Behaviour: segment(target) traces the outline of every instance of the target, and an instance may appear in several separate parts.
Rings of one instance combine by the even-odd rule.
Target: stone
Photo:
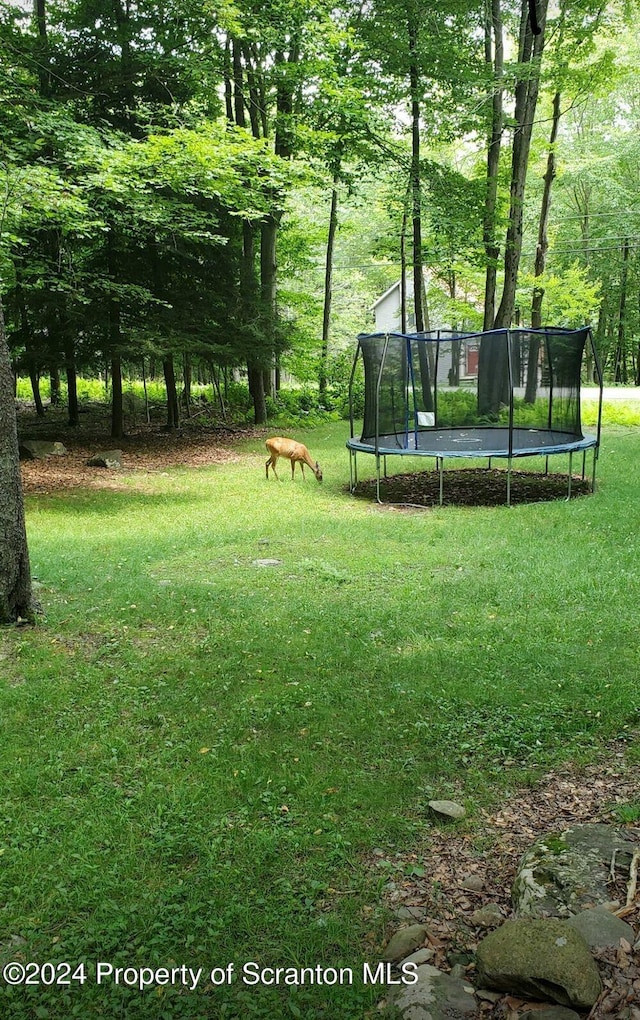
[[[578,930],[590,948],[598,948],[610,946],[618,946],[621,938],[632,945],[635,938],[635,933],[632,927],[603,906],[584,910],[568,919],[567,923]]]
[[[454,802],[446,800],[433,800],[428,803],[429,808],[437,814],[444,817],[456,820],[464,818],[467,812],[464,807]]]
[[[424,948],[416,951],[401,961],[401,966],[407,963],[419,965],[429,962],[435,955],[435,950]]]
[[[410,906],[402,905],[394,911],[395,916],[400,920],[407,921],[407,920],[419,923],[423,922],[426,918],[426,914],[423,908],[416,906]]]
[[[528,1010],[520,1016],[520,1020],[581,1020],[580,1016],[573,1010],[565,1007],[557,1006],[546,1008],[539,1010]]]
[[[479,875],[471,874],[464,878],[461,884],[461,887],[466,890],[476,892],[482,892],[484,888],[484,880]]]
[[[43,459],[49,456],[62,456],[68,452],[61,442],[53,442],[41,440],[32,440],[26,439],[19,442],[19,456],[21,460],[26,460]]]
[[[610,902],[610,871],[612,858],[621,875],[627,877],[634,850],[639,846],[627,838],[624,829],[604,824],[579,824],[558,833],[550,833],[537,840],[521,859],[512,889],[512,899],[516,917],[567,917],[578,913],[584,909]]]
[[[263,558],[252,561],[254,566],[263,567],[268,567],[280,565],[282,561],[278,559],[272,558]]]
[[[469,919],[471,923],[475,926],[483,928],[491,928],[501,924],[504,919],[499,907],[497,904],[490,903],[472,912]]]
[[[591,1008],[602,990],[599,972],[583,936],[564,921],[555,918],[545,919],[525,919],[506,921],[500,928],[485,937],[477,947],[476,960],[479,985],[520,995],[529,996],[571,1007]]]
[[[395,963],[405,959],[416,950],[421,947],[428,933],[428,926],[421,924],[415,924],[399,929],[391,938],[382,956],[383,961]]]
[[[122,450],[110,450],[94,455],[86,461],[88,466],[105,468],[109,469],[122,468]]]
[[[390,1004],[404,1020],[449,1020],[453,1017],[459,1020],[475,1014],[477,1005],[472,988],[466,983],[445,973],[430,965],[418,966],[416,983],[402,987],[395,987],[389,995]]]

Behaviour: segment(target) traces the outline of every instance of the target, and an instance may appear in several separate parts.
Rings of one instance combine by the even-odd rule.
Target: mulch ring
[[[505,470],[495,469],[470,468],[445,470],[443,481],[443,505],[460,506],[488,506],[505,505],[507,500],[507,474]],[[440,476],[438,471],[424,471],[389,476],[380,480],[380,497],[383,504],[432,507],[440,505]],[[567,499],[568,485],[568,474],[549,474],[520,471],[511,471],[511,504],[535,503]],[[376,498],[376,480],[359,481],[353,493],[357,497],[371,500]],[[571,498],[587,495],[591,491],[589,482],[573,475],[571,487]]]
[[[418,922],[428,925],[427,947],[434,951],[433,965],[448,972],[454,962],[464,962],[471,985],[474,978],[473,952],[489,930],[471,920],[475,911],[490,904],[498,908],[504,920],[512,916],[510,892],[520,858],[536,839],[547,833],[561,831],[576,823],[604,822],[621,827],[617,806],[638,803],[637,767],[625,762],[623,742],[610,748],[608,759],[586,767],[567,766],[543,776],[534,787],[514,792],[497,812],[481,812],[470,831],[460,831],[459,826],[443,824],[440,828],[428,825],[423,846],[391,854],[374,849],[366,862],[371,871],[390,875],[383,892],[385,904],[397,918],[397,927]],[[630,946],[597,951],[596,955],[604,986],[603,994],[588,1015],[588,1020],[640,1020],[640,889],[619,880],[611,889],[611,899],[621,903],[615,912],[636,930],[635,949]],[[516,1020],[528,1009],[540,1009],[542,1004],[497,992],[492,998],[479,1004],[479,1015],[485,1020]],[[476,892],[463,888],[463,881],[473,875],[481,889]],[[640,840],[638,822],[627,826],[630,839]]]
[[[62,442],[67,452],[62,455],[53,455],[42,459],[21,461],[23,489],[25,493],[48,493],[75,488],[130,489],[124,482],[123,476],[130,472],[161,472],[178,466],[195,467],[239,461],[241,455],[234,448],[235,443],[262,434],[255,430],[247,429],[216,428],[178,432],[163,432],[158,430],[140,429],[121,440],[110,439],[104,432],[74,436],[60,429],[50,435],[31,433],[34,438],[55,439]],[[123,469],[115,470],[87,466],[87,460],[98,453],[119,448],[123,455]]]

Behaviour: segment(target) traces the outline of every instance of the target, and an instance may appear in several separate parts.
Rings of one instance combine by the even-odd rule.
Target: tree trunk
[[[121,359],[119,354],[114,354],[111,361],[112,391],[112,400],[111,405],[112,413],[111,438],[121,440],[124,434],[123,419],[123,399],[122,380]]]
[[[191,357],[188,352],[184,352],[183,357],[183,399],[187,416],[188,418],[191,417],[191,404],[192,372]]]
[[[410,21],[408,26],[409,40],[412,135],[411,185],[412,205],[413,261],[415,331],[424,332],[424,316],[422,300],[423,292],[423,275],[421,225],[421,183],[420,160],[420,114],[419,89],[419,68],[417,58],[418,32],[415,22]]]
[[[400,267],[401,271],[400,282],[400,315],[401,333],[407,334],[407,259],[406,251],[407,217],[407,210],[405,206],[402,219],[400,239]]]
[[[32,593],[19,457],[14,392],[14,377],[5,333],[2,306],[0,302],[0,533],[2,537],[0,544],[0,624],[15,623],[19,618],[33,621],[36,608]]]
[[[25,351],[25,355],[37,416],[44,417],[45,413],[40,391],[40,384],[38,366],[34,348],[33,337],[22,286],[17,282],[15,290],[21,325],[21,336]]]
[[[72,338],[66,338],[64,349],[65,361],[65,368],[67,380],[67,385],[68,419],[69,425],[74,427],[79,425],[79,410],[77,392],[77,377],[75,359],[75,350]]]
[[[57,365],[52,365],[49,370],[50,378],[50,406],[59,406],[61,403],[61,386],[59,370]]]
[[[163,360],[163,368],[167,397],[167,428],[171,430],[179,428],[180,423],[179,404],[177,392],[173,359],[173,355],[167,355]]]
[[[539,0],[536,19],[539,32],[534,35],[530,18],[529,0],[522,0],[517,79],[515,91],[515,122],[511,166],[510,207],[504,257],[504,280],[501,301],[494,318],[493,329],[510,329],[514,315],[517,281],[521,255],[525,188],[532,131],[539,90],[540,66],[544,44],[547,0]],[[503,405],[509,400],[507,343],[485,341],[480,348],[478,375],[478,414],[484,417],[495,418]]]
[[[487,184],[485,198],[483,229],[483,238],[486,260],[484,316],[484,330],[493,330],[495,315],[495,305],[498,257],[500,250],[496,240],[497,227],[496,222],[498,183],[498,176],[503,126],[503,96],[504,54],[503,31],[500,0],[490,0],[486,17],[485,32],[485,62],[492,69],[493,81],[491,107],[491,125],[487,155]]]
[[[559,124],[561,95],[557,91],[554,96],[552,125],[549,141],[549,148],[540,213],[534,272],[534,276],[537,281],[541,278],[545,270],[548,241],[547,231],[551,201],[551,188],[556,175],[555,146]],[[540,346],[540,336],[531,336],[529,343],[525,395],[525,402],[532,404],[536,401],[538,377],[538,366]],[[540,329],[542,324],[542,305],[545,289],[538,283],[534,283],[531,314],[531,324],[533,329]]]
[[[522,0],[522,10],[519,53],[520,69],[515,91],[515,124],[512,153],[509,222],[506,238],[504,262],[504,281],[502,297],[494,322],[494,328],[509,328],[513,318],[518,274],[522,248],[524,201],[530,146],[540,82],[540,67],[544,45],[547,5],[549,0],[539,0],[537,15],[539,34],[533,35],[529,12],[529,0]]]
[[[329,348],[332,295],[333,257],[338,224],[338,170],[334,174],[331,198],[329,222],[326,251],[323,317],[319,375],[319,393],[321,401],[325,401],[327,388],[327,372]]]
[[[618,315],[617,340],[615,363],[615,382],[626,385],[628,381],[628,374],[626,340],[626,305],[629,253],[629,238],[624,239],[622,254],[622,266]]]

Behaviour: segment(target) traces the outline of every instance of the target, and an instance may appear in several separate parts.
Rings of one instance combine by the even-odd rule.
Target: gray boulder
[[[87,460],[87,466],[106,468],[111,469],[122,468],[122,450],[112,450],[96,454]]]
[[[521,919],[506,922],[480,942],[476,955],[477,971],[480,985],[579,1008],[591,1008],[602,990],[600,975],[586,943],[578,931],[559,919]]]
[[[624,831],[605,824],[579,824],[561,832],[548,834],[535,842],[522,858],[512,888],[512,898],[516,917],[568,917],[590,907],[598,906],[610,900],[610,868],[613,859],[621,875],[628,876],[631,860],[637,845],[627,838]]]
[[[585,910],[567,920],[567,924],[575,928],[583,937],[590,948],[599,948],[619,945],[620,939],[624,939],[633,946],[635,935],[633,928],[628,924],[604,907],[597,907]]]
[[[461,805],[455,802],[447,800],[432,800],[428,802],[429,808],[436,814],[442,817],[457,820],[464,818],[466,814],[465,808]]]
[[[390,1005],[399,1013],[404,1020],[463,1020],[464,1017],[476,1014],[477,1004],[472,988],[460,979],[454,978],[427,964],[417,967],[417,983],[393,989],[389,996]]]
[[[19,456],[21,460],[28,460],[43,459],[49,456],[62,456],[68,452],[61,442],[55,442],[40,440],[34,440],[26,439],[19,442]]]
[[[406,958],[422,946],[428,933],[428,926],[420,924],[414,924],[400,929],[394,934],[385,949],[381,959],[388,962],[396,963]]]

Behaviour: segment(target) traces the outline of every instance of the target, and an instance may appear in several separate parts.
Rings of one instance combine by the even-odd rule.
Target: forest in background
[[[445,0],[426,6],[412,0],[228,2],[132,0],[0,1],[0,283],[10,349],[16,371],[30,377],[37,410],[44,414],[40,379],[51,401],[67,399],[69,424],[78,424],[78,376],[100,377],[109,389],[113,438],[124,430],[123,379],[164,377],[169,428],[180,424],[179,390],[188,396],[193,380],[209,383],[218,394],[241,370],[257,424],[279,400],[284,374],[314,386],[320,406],[331,408],[343,392],[356,334],[371,325],[371,304],[396,280],[412,281],[412,323],[424,330],[434,315],[460,329],[592,324],[608,380],[640,385],[639,164],[640,89],[633,5],[620,3]]]

